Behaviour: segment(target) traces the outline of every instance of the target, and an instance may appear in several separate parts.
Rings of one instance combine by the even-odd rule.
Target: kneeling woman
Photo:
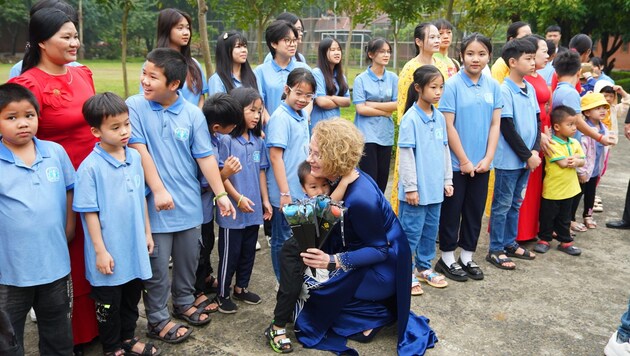
[[[343,200],[347,210],[342,226],[337,226],[322,249],[311,249],[301,254],[305,265],[330,271],[328,280],[321,282],[307,278],[308,295],[296,320],[295,329],[299,341],[306,347],[342,353],[356,352],[346,346],[346,338],[364,342],[370,341],[381,328],[398,320],[398,355],[424,354],[425,349],[433,346],[438,339],[428,325],[428,319],[411,313],[409,288],[410,282],[411,256],[408,241],[395,214],[374,180],[361,171],[359,178],[349,185]],[[363,151],[363,140],[361,134],[351,122],[341,119],[334,119],[318,123],[313,130],[308,159],[313,177],[325,177],[334,184],[358,165]]]

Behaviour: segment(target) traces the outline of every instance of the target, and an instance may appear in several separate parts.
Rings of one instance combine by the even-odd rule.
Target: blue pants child
[[[501,169],[495,169],[495,182],[490,221],[490,241],[489,252],[498,252],[503,251],[507,248],[518,248],[518,244],[516,241],[519,213],[520,208],[524,198],[530,171],[527,169],[505,170]]]
[[[401,200],[399,206],[399,218],[404,231],[409,241],[411,251],[414,257],[414,263],[416,268],[420,271],[431,269],[431,261],[435,258],[436,252],[436,240],[439,226],[441,207],[441,203],[413,206]]]

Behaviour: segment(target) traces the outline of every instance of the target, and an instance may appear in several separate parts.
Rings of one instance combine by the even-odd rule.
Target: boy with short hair
[[[92,97],[83,104],[83,116],[91,128],[92,134],[101,140],[78,168],[73,210],[80,213],[86,239],[85,250],[86,277],[92,287],[91,296],[95,302],[100,339],[104,354],[114,355],[123,351],[157,355],[161,351],[150,343],[144,344],[134,337],[136,324],[139,314],[137,305],[140,299],[143,286],[142,280],[151,278],[151,268],[149,257],[154,247],[149,223],[145,193],[144,175],[139,153],[127,147],[131,132],[128,109],[123,99],[112,93],[106,92]]]
[[[221,214],[235,216],[235,210],[226,195],[211,144],[209,131],[201,110],[183,98],[180,91],[187,74],[186,60],[180,52],[166,48],[158,48],[149,53],[142,71],[141,80],[144,92],[127,99],[132,127],[132,136],[129,142],[131,147],[137,149],[141,157],[146,182],[152,193],[148,196],[149,216],[155,247],[151,256],[152,278],[146,281],[144,299],[148,322],[148,336],[170,343],[181,342],[188,338],[192,330],[188,327],[170,321],[167,305],[168,295],[171,288],[169,281],[169,256],[173,260],[172,288],[173,316],[186,321],[193,326],[206,325],[210,320],[209,316],[195,304],[194,290],[195,276],[199,255],[200,226],[203,218],[197,168],[201,170],[216,196],[213,200],[219,205]]]
[[[575,87],[579,81],[581,69],[580,56],[574,51],[568,51],[558,54],[554,60],[553,65],[558,77],[558,84],[553,92],[552,99],[552,109],[561,105],[567,106],[574,110],[577,114],[581,114],[581,109],[580,96]]]
[[[57,354],[62,355],[72,354],[73,342],[71,319],[71,300],[70,261],[67,244],[74,234],[74,216],[69,209],[72,203],[74,180],[74,169],[68,155],[60,145],[53,142],[40,140],[35,137],[38,127],[39,106],[33,94],[21,85],[11,84],[0,85],[0,171],[2,175],[0,182],[0,272],[0,320],[4,321],[0,338],[0,354],[24,354],[24,322],[31,306],[37,314],[39,338],[39,353],[43,355]]]
[[[571,213],[571,207],[575,196],[581,192],[576,168],[584,165],[585,157],[580,143],[572,137],[576,131],[577,112],[568,106],[559,105],[551,113],[551,121],[554,132],[552,139],[555,143],[553,153],[549,156],[545,156],[545,172],[540,212],[539,240],[534,249],[537,253],[545,253],[551,248],[549,244],[554,237],[561,243],[557,248],[561,251],[576,256],[580,254],[581,250],[573,245],[573,239],[570,233]]]
[[[510,257],[529,260],[535,258],[534,254],[519,245],[516,240],[519,213],[530,172],[540,165],[541,160],[539,156],[540,126],[539,108],[533,86],[523,79],[525,75],[531,75],[535,69],[536,46],[525,39],[516,39],[507,43],[503,48],[502,57],[511,70],[501,87],[504,106],[501,115],[501,134],[494,160],[495,182],[490,221],[490,241],[489,252],[486,258],[493,265],[501,269],[512,270],[515,266]]]

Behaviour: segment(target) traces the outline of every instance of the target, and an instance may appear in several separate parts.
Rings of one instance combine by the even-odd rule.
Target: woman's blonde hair
[[[313,129],[312,136],[318,144],[322,169],[327,174],[338,176],[342,176],[348,173],[357,166],[363,154],[364,140],[363,136],[352,122],[339,118],[318,122]]]

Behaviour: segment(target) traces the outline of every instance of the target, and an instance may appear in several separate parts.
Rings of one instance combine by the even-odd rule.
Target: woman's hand
[[[321,250],[314,248],[309,248],[306,252],[302,252],[300,255],[303,259],[303,261],[306,266],[321,269],[326,269],[330,261],[330,256]]]

